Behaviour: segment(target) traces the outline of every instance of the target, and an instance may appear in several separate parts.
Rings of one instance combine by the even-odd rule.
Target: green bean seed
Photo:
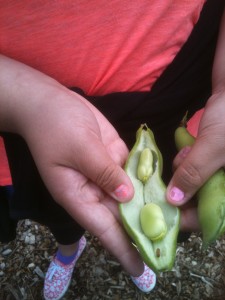
[[[148,148],[146,148],[141,152],[137,169],[137,175],[138,179],[142,181],[145,184],[150,177],[153,173],[153,156],[151,150]]]
[[[155,241],[161,240],[166,234],[167,232],[167,227],[162,210],[161,210],[160,206],[154,203],[149,203],[142,207],[140,214],[140,220],[142,229],[144,233],[150,240]]]

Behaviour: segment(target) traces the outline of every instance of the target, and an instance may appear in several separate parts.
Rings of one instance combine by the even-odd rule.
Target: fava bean
[[[177,240],[177,236],[179,231],[180,213],[179,209],[169,204],[166,200],[166,188],[161,178],[162,168],[162,156],[156,144],[153,133],[146,125],[142,125],[137,132],[136,137],[136,141],[130,153],[126,163],[125,170],[132,182],[135,190],[134,196],[132,200],[126,203],[120,203],[119,208],[124,227],[138,249],[145,263],[156,272],[167,271],[172,269],[175,260]]]
[[[151,150],[148,148],[146,148],[141,152],[137,169],[137,175],[138,179],[142,181],[145,184],[149,178],[153,173],[153,156]]]
[[[158,205],[154,203],[149,203],[142,207],[140,214],[140,220],[142,229],[144,233],[150,240],[155,241],[161,240],[166,234],[167,230],[167,226],[164,217],[163,213],[159,205]]]

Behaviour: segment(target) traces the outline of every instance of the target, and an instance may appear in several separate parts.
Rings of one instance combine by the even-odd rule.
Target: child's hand
[[[203,114],[200,124],[197,138],[195,144],[190,148],[185,148],[179,152],[174,161],[174,166],[176,170],[167,190],[168,201],[173,204],[184,208],[183,211],[182,225],[183,229],[191,229],[196,230],[198,225],[196,209],[192,206],[195,204],[192,200],[187,206],[187,203],[194,195],[199,188],[205,183],[208,178],[220,168],[225,166],[225,92],[221,92],[213,95],[209,100]]]
[[[24,65],[3,57],[1,61],[0,88],[2,92],[0,102],[1,106],[0,119],[0,126],[2,130],[14,132],[23,136],[29,147],[44,183],[56,201],[65,208],[70,215],[84,228],[99,238],[105,248],[115,255],[125,269],[133,276],[139,276],[143,271],[143,264],[136,249],[132,246],[131,242],[120,224],[117,201],[127,201],[132,198],[134,191],[130,180],[122,168],[128,154],[127,148],[114,129],[101,113],[82,97],[65,88],[55,81],[39,72]]]

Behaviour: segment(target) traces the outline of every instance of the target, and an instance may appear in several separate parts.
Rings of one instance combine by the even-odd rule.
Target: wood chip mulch
[[[193,233],[187,242],[178,244],[176,260],[174,267],[172,271],[159,274],[156,287],[150,294],[146,295],[137,290],[131,281],[127,273],[123,271],[117,261],[104,250],[96,238],[86,233],[86,237],[88,242],[86,250],[77,264],[70,287],[63,299],[66,300],[97,300],[101,299],[124,300],[145,300],[149,299],[160,300],[197,300],[202,299],[221,300],[225,300],[225,237],[222,238],[206,250],[201,250],[201,239],[199,235]],[[44,276],[51,259],[57,248],[55,240],[47,228],[37,223],[27,220],[22,220],[18,226],[17,239],[7,244],[0,244],[0,300],[39,300],[43,299],[42,293]]]

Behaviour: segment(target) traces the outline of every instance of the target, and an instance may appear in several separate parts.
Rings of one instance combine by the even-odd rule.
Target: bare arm
[[[12,132],[20,134],[26,141],[34,158],[41,176],[54,199],[67,210],[70,215],[87,230],[99,238],[106,249],[116,256],[126,270],[134,276],[139,276],[143,271],[143,264],[137,251],[131,244],[119,221],[117,201],[127,201],[133,197],[133,186],[122,168],[128,153],[127,148],[115,130],[99,111],[83,98],[67,89],[51,78],[25,65],[5,57],[0,56],[0,130]]]

